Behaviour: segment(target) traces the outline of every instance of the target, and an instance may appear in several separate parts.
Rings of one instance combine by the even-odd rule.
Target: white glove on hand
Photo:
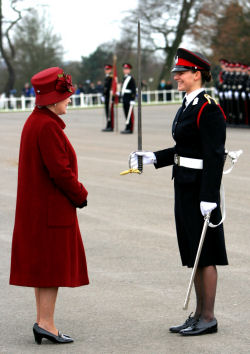
[[[152,164],[156,162],[156,157],[154,153],[153,152],[143,151],[135,151],[137,152],[133,152],[130,154],[129,161],[130,168],[137,169],[138,169],[138,156],[142,156],[143,158],[143,165]]]
[[[104,103],[105,101],[105,100],[104,96],[101,96],[101,102]]]
[[[200,209],[203,216],[205,216],[217,207],[217,203],[207,202],[201,201],[200,204]]]
[[[135,101],[130,101],[130,105],[135,105]]]
[[[241,92],[241,96],[243,100],[246,100],[246,93],[245,92]]]

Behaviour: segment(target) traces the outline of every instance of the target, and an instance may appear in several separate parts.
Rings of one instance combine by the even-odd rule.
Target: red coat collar
[[[57,122],[62,129],[63,129],[67,126],[66,125],[62,119],[57,115],[49,109],[47,107],[43,107],[39,108],[36,106],[34,110],[36,112],[44,113],[44,114],[48,115]]]

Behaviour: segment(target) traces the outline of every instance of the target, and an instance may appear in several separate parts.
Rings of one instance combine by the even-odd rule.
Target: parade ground
[[[227,128],[227,150],[244,150],[234,170],[223,178],[225,188],[227,217],[224,225],[229,263],[228,267],[218,267],[218,286],[216,304],[216,316],[219,328],[218,333],[214,334],[187,338],[169,332],[169,326],[181,324],[194,309],[195,300],[193,291],[188,311],[182,309],[190,276],[191,270],[181,266],[176,237],[174,218],[174,193],[171,167],[157,170],[152,166],[144,166],[144,174],[120,176],[120,172],[128,168],[128,154],[137,149],[137,128],[133,135],[122,135],[118,132],[104,133],[100,130],[105,126],[103,109],[70,110],[63,118],[67,126],[65,131],[77,153],[79,168],[79,178],[89,192],[87,208],[77,211],[88,263],[90,285],[85,287],[59,289],[56,311],[56,324],[59,329],[75,339],[74,344],[54,345],[44,339],[41,346],[35,344],[32,329],[35,319],[35,307],[34,290],[30,288],[9,286],[9,274],[11,243],[15,211],[19,144],[22,127],[29,113],[0,113],[0,120],[0,320],[0,353],[17,354],[55,353],[90,354],[238,354],[250,352],[249,330],[250,326],[250,160],[250,129]],[[154,151],[175,145],[171,133],[171,124],[178,106],[174,105],[142,107],[143,149]],[[124,128],[124,116],[119,107],[119,131]]]

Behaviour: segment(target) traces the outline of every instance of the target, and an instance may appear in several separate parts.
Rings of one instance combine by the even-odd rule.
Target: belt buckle
[[[176,165],[180,166],[180,156],[177,154],[175,154],[174,157],[174,161]]]

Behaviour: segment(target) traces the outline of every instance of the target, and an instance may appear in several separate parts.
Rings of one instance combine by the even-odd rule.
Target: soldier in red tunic
[[[40,345],[43,337],[57,343],[66,343],[74,341],[68,336],[64,335],[57,330],[54,323],[54,311],[58,287],[76,287],[89,284],[84,248],[77,219],[76,208],[81,208],[87,205],[87,190],[78,180],[78,171],[76,155],[73,148],[64,132],[65,124],[59,116],[66,113],[67,106],[70,102],[70,97],[74,92],[70,75],[65,75],[62,69],[54,67],[40,72],[34,76],[31,81],[36,94],[36,107],[24,125],[21,138],[18,173],[18,183],[15,222],[13,235],[10,280],[11,285],[34,287],[37,307],[37,318],[33,330],[36,342]]]

